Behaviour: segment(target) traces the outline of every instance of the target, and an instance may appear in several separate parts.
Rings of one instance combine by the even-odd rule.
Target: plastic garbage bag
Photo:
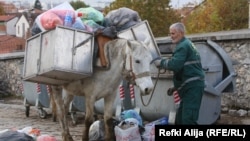
[[[27,127],[25,127],[19,130],[17,130],[18,132],[27,134],[28,135],[34,138],[38,138],[36,137],[40,136],[40,130],[29,126]]]
[[[0,141],[35,141],[35,139],[34,139],[30,136],[25,133],[20,132],[16,131],[8,130],[10,131],[7,131],[3,133],[0,134]]]
[[[124,120],[130,118],[134,118],[138,120],[140,126],[143,126],[143,124],[141,116],[140,117],[139,113],[132,109],[128,110],[126,110],[122,112],[120,116],[121,120]]]
[[[80,18],[81,17],[77,17],[74,24],[72,26],[73,28],[83,30],[88,30],[88,29],[83,23]]]
[[[98,120],[94,122],[93,122],[90,127],[89,132],[89,141],[104,141],[104,121],[102,120]]]
[[[104,18],[103,14],[99,11],[92,7],[88,7],[84,8],[80,8],[75,10],[83,15],[81,17],[82,21],[88,20],[92,20],[98,24],[102,25]]]
[[[64,25],[66,15],[69,13],[72,13],[70,14],[72,17],[72,24],[74,23],[76,18],[77,18],[78,14],[74,9],[69,3],[70,2],[65,2],[61,4],[39,15],[35,20],[35,22],[41,31],[51,30],[55,28],[58,25]]]
[[[139,127],[138,120],[134,118],[127,118],[127,119],[122,121],[116,126],[115,127],[115,132],[116,140],[119,141],[142,141],[141,135]]]
[[[144,126],[145,130],[142,134],[143,141],[155,141],[155,125],[153,124],[147,124],[146,126],[145,124],[145,128]]]
[[[104,29],[104,27],[96,23],[95,21],[91,20],[85,20],[82,22],[92,29],[92,32],[95,32],[100,29],[100,30]]]
[[[141,19],[138,13],[138,12],[135,11],[131,9],[125,7],[121,7],[121,8],[110,11],[105,17],[104,20],[104,26],[106,27],[115,26],[118,32],[119,31],[120,31],[128,28],[142,21],[141,20]]]
[[[54,137],[49,135],[42,135],[38,136],[38,137],[36,141],[56,141],[58,140]]]

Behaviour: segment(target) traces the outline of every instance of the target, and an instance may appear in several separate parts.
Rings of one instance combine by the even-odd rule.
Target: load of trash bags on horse
[[[32,27],[32,35],[38,34],[39,33],[45,31],[51,30],[55,28],[59,25],[68,27],[76,29],[83,30],[94,33],[98,31],[103,33],[102,34],[104,35],[112,38],[116,37],[116,34],[120,31],[128,28],[140,22],[141,22],[141,18],[137,12],[131,9],[124,7],[114,10],[111,11],[105,15],[101,12],[92,7],[81,8],[74,10],[74,8],[67,2],[65,2],[39,15],[38,16],[35,21]]]

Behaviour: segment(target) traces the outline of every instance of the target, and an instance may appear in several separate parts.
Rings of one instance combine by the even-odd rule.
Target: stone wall
[[[236,91],[232,94],[223,94],[222,101],[223,99],[222,104],[224,104],[224,106],[230,106],[228,107],[239,109],[239,108],[248,109],[250,108],[250,40],[234,40],[230,41],[226,41],[228,42],[217,41],[217,42],[229,55],[232,59],[233,65],[235,70],[237,74],[236,81]]]
[[[0,98],[6,96],[13,95],[20,96],[22,93],[21,83],[22,71],[24,55],[23,51],[19,53],[12,53],[1,55],[0,56]]]

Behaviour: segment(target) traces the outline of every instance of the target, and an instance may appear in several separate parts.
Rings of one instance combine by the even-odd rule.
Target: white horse
[[[150,52],[142,42],[138,41],[134,41],[122,39],[117,39],[107,42],[104,47],[107,51],[106,55],[109,59],[109,70],[95,68],[92,76],[79,80],[65,84],[61,86],[52,86],[52,91],[56,105],[57,109],[57,117],[59,121],[60,125],[62,129],[62,135],[63,141],[74,141],[70,134],[66,117],[68,109],[69,102],[72,101],[74,95],[85,96],[86,113],[84,123],[82,141],[88,141],[88,134],[90,125],[93,123],[94,109],[94,104],[98,99],[104,98],[104,113],[105,137],[105,141],[113,141],[115,136],[114,135],[112,120],[113,111],[112,110],[113,104],[116,97],[116,91],[119,87],[119,84],[125,79],[134,84],[138,86],[142,94],[149,94],[153,88],[153,84],[150,73],[150,62],[152,61],[152,57]],[[66,91],[67,101],[62,101],[62,88]]]

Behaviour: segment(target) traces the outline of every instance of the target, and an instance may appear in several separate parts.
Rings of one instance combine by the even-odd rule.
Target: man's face
[[[178,31],[174,28],[170,28],[170,35],[173,43],[177,43],[178,42],[183,38],[184,34],[182,32]]]

